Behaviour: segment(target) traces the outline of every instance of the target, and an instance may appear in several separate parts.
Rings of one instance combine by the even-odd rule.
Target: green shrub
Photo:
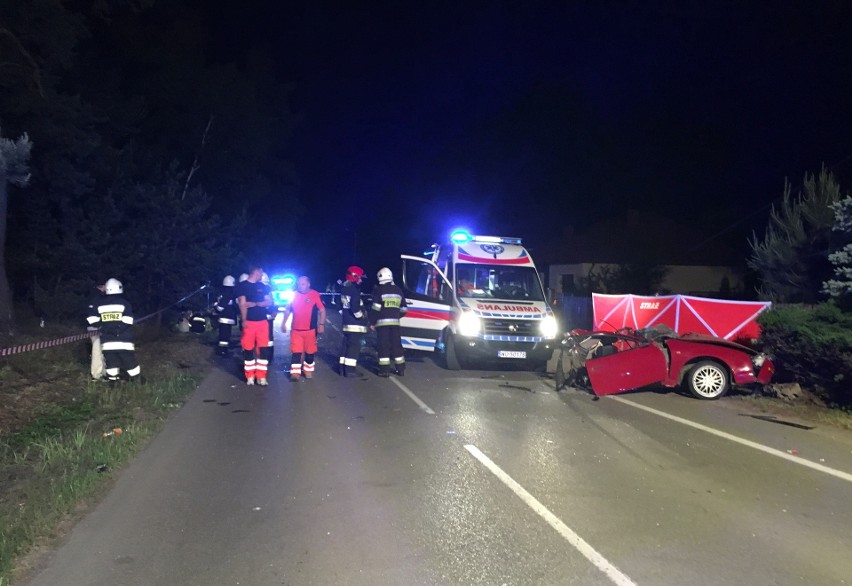
[[[831,404],[842,406],[852,405],[852,313],[844,313],[833,301],[813,306],[791,305],[777,307],[760,315],[758,322],[762,328],[761,341],[764,350],[772,355],[777,368],[775,382],[797,382]]]

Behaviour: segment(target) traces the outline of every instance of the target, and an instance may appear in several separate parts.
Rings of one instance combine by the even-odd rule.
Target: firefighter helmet
[[[347,268],[346,279],[351,282],[357,282],[364,278],[364,271],[361,267],[357,266],[351,266]]]
[[[250,276],[246,273],[244,273],[239,276],[239,282],[243,282],[247,280],[249,277]]]
[[[233,276],[229,275],[227,275],[223,280],[222,285],[227,287],[231,287],[235,286],[235,280]]]
[[[105,293],[108,295],[119,294],[123,294],[123,287],[122,283],[118,280],[114,278],[111,278],[106,281],[105,286]]]
[[[377,279],[379,284],[385,284],[393,282],[393,275],[391,270],[387,267],[383,267],[378,271],[377,275]]]

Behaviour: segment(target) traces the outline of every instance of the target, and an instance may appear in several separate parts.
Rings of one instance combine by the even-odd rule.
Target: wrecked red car
[[[613,332],[574,330],[565,336],[562,352],[557,367],[557,388],[567,385],[590,388],[598,396],[614,394],[653,385],[682,388],[698,399],[719,399],[734,386],[764,385],[770,382],[775,368],[769,356],[741,344],[720,338],[697,334],[678,334],[664,325],[640,330],[626,328]]]

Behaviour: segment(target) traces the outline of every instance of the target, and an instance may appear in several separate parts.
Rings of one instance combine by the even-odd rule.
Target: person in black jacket
[[[360,285],[364,277],[364,270],[357,266],[350,266],[347,270],[344,283],[340,293],[342,322],[343,344],[339,361],[339,374],[345,377],[349,374],[356,374],[357,361],[361,345],[367,331],[367,321],[364,307],[362,303]]]
[[[90,306],[87,320],[89,326],[95,326],[99,327],[102,348],[106,366],[106,376],[109,381],[118,381],[123,370],[131,380],[140,380],[141,369],[136,358],[132,334],[132,327],[135,322],[131,305],[123,296],[123,284],[115,278],[109,278],[105,284],[105,294],[99,304]]]
[[[393,274],[389,268],[384,267],[378,271],[377,277],[378,283],[373,290],[370,318],[371,328],[375,330],[377,338],[378,375],[382,377],[389,377],[392,358],[399,376],[404,376],[405,368],[405,361],[400,332],[400,319],[407,311],[407,304],[402,289],[393,283]]]
[[[227,275],[223,280],[222,287],[222,291],[216,303],[214,310],[217,317],[218,331],[218,335],[217,354],[221,356],[228,356],[229,352],[232,329],[236,323],[237,318],[239,311],[236,303],[235,292],[235,280],[233,276]]]

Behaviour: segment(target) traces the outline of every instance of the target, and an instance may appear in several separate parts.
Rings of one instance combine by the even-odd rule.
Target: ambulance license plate
[[[508,351],[502,350],[498,352],[498,358],[505,358],[526,359],[526,351]]]

